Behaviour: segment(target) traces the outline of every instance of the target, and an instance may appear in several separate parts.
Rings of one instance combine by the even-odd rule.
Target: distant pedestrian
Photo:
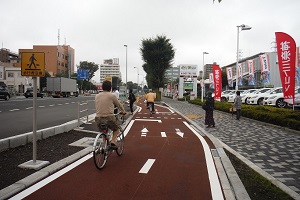
[[[234,100],[234,105],[233,105],[236,109],[236,119],[238,120],[240,119],[241,109],[242,102],[240,94],[240,91],[237,91],[236,94],[236,96]]]
[[[214,102],[214,97],[213,99],[212,94],[213,93],[209,92],[208,91],[207,98],[203,107],[205,111],[205,125],[207,125],[207,128],[214,127],[215,127],[214,116],[213,118]]]
[[[133,91],[131,88],[129,91],[128,101],[129,100],[131,114],[133,114],[133,104],[136,100],[136,98],[134,94],[133,95]]]

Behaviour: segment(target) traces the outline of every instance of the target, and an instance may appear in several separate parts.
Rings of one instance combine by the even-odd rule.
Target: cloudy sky
[[[137,67],[140,74],[139,78],[140,84],[145,74],[142,68],[143,63],[140,52],[141,40],[163,35],[170,39],[176,51],[173,66],[181,64],[196,64],[201,71],[203,63],[203,52],[210,52],[205,57],[205,63],[217,62],[221,66],[230,64],[236,61],[237,41],[237,26],[243,24],[251,26],[252,30],[240,32],[240,48],[242,57],[247,57],[260,52],[269,52],[274,50],[275,32],[284,32],[290,35],[295,39],[297,46],[300,46],[300,21],[299,16],[300,0],[223,0],[220,4],[211,0],[87,0],[53,0],[49,1],[43,0],[0,0],[0,11],[1,26],[0,37],[1,47],[9,49],[14,52],[18,52],[18,49],[32,48],[33,45],[58,45],[58,30],[60,30],[60,44],[67,44],[75,49],[75,62],[76,66],[81,61],[87,61],[94,62],[100,65],[104,59],[119,58],[123,80],[125,81],[126,51],[124,44],[128,45],[128,81],[137,82]],[[94,78],[99,83],[99,71]]]

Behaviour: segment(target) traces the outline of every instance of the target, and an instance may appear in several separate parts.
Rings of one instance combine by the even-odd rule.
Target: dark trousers
[[[152,112],[154,112],[154,102],[147,102],[147,106],[149,107],[150,105],[152,108]]]
[[[135,102],[131,101],[130,102],[130,110],[132,114],[133,112],[133,103]]]
[[[236,109],[236,119],[239,120],[240,119],[241,109]]]

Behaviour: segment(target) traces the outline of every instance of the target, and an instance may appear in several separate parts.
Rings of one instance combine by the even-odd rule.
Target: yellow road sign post
[[[33,146],[33,159],[18,166],[24,168],[34,169],[38,170],[45,166],[49,164],[49,161],[45,161],[37,160],[37,138],[36,134],[37,130],[37,77],[44,77],[45,75],[45,54],[41,52],[22,52],[21,55],[21,75],[24,76],[32,76],[33,82],[33,136],[32,140]]]
[[[44,77],[45,75],[45,53],[41,52],[22,52],[21,55],[21,75],[24,76],[40,77]]]

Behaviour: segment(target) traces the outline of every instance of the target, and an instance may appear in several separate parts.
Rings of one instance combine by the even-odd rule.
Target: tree
[[[48,71],[45,71],[45,76],[44,77],[40,77],[40,87],[39,87],[41,91],[43,91],[45,87],[46,89],[47,85],[47,77],[51,77],[51,76]]]
[[[170,43],[170,39],[167,39],[166,36],[157,36],[156,38],[144,39],[142,40],[142,44],[140,50],[142,58],[145,63],[143,66],[144,71],[147,73],[146,77],[147,83],[149,88],[157,89],[164,86],[164,80],[165,72],[172,64],[175,55],[175,51],[172,44]]]
[[[93,62],[84,61],[80,61],[79,67],[78,65],[77,68],[80,69],[84,69],[89,71],[88,80],[89,81],[95,76],[95,72],[99,69],[99,65]]]

